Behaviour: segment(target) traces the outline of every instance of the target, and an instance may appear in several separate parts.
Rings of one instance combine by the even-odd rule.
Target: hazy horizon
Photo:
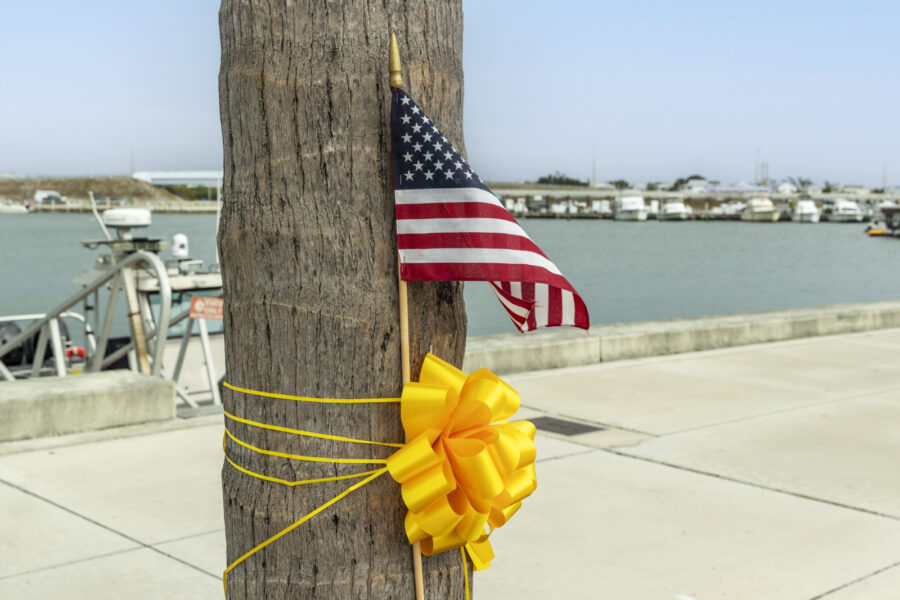
[[[696,173],[727,183],[753,180],[756,159],[768,162],[771,180],[790,176],[880,187],[885,163],[888,186],[900,184],[900,123],[892,102],[900,89],[891,62],[900,52],[894,29],[900,15],[900,6],[886,2],[686,2],[568,2],[558,7],[531,1],[494,0],[488,3],[464,1],[465,141],[470,164],[488,181],[528,181],[556,171],[589,181],[596,152],[596,180],[669,181]],[[105,1],[73,5],[59,0],[38,4],[13,0],[3,10],[11,29],[0,41],[0,49],[10,60],[2,83],[0,171],[35,176],[125,175],[135,170],[222,169],[217,80],[219,63],[218,2],[165,0],[152,4]]]

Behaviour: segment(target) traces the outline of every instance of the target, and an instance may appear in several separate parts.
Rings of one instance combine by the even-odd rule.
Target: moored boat
[[[5,201],[0,201],[0,214],[28,214],[28,209],[24,205],[7,200],[3,200]]]
[[[741,221],[760,222],[774,222],[779,220],[780,214],[772,202],[766,198],[757,197],[749,200],[746,207],[741,214]]]
[[[899,230],[900,232],[900,205],[892,202],[881,204],[880,210],[884,218],[883,221],[883,225],[892,235],[896,235]]]
[[[829,221],[834,222],[853,222],[857,223],[863,221],[863,215],[857,203],[853,201],[840,198],[835,200],[829,217]]]
[[[616,205],[615,220],[624,221],[646,221],[649,212],[642,196],[627,196],[618,199]]]
[[[681,199],[673,199],[665,202],[660,209],[658,215],[658,219],[662,221],[680,221],[690,219],[690,211]]]
[[[600,216],[600,218],[612,218],[613,212],[610,201],[604,199],[602,200],[593,200],[591,206],[591,212]]]
[[[818,223],[820,220],[820,212],[814,201],[806,199],[802,200],[799,200],[794,208],[792,218],[793,222],[812,223]]]

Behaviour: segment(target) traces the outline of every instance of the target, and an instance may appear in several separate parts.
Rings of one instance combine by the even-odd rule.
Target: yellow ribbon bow
[[[508,422],[519,407],[520,397],[516,391],[486,368],[468,375],[429,353],[423,364],[418,382],[410,382],[402,389],[401,416],[408,443],[386,460],[388,471],[401,485],[402,498],[409,510],[405,520],[405,529],[410,543],[421,542],[422,554],[430,555],[465,546],[476,571],[487,568],[494,556],[488,539],[493,530],[504,525],[536,487],[534,425],[527,421]]]

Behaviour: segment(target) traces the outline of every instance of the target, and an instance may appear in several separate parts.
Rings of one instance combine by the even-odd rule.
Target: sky
[[[885,165],[888,185],[900,185],[900,82],[896,62],[900,55],[900,3],[868,0],[848,1],[598,1],[464,0],[465,141],[471,166],[487,181],[525,181],[558,171],[577,178],[603,181],[622,178],[632,182],[668,181],[695,173],[730,183],[753,180],[756,160],[766,161],[773,179],[791,176],[881,187]],[[5,26],[0,49],[0,172],[40,175],[125,174],[132,170],[221,169],[222,155],[217,86],[219,55],[217,0],[157,0],[153,2],[4,0],[0,13]]]

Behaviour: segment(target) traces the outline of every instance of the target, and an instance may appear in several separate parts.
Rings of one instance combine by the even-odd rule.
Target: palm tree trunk
[[[401,391],[396,246],[389,154],[388,40],[391,29],[399,35],[407,88],[460,148],[462,143],[461,0],[387,0],[383,2],[304,0],[223,0],[220,12],[222,56],[219,86],[224,149],[224,204],[218,239],[224,281],[227,381],[241,387],[315,397],[394,397]],[[398,486],[385,474],[248,559],[228,574],[228,598],[414,598],[411,551],[403,530],[404,513]],[[248,477],[225,463],[222,473],[228,563],[351,485],[353,480],[288,487]],[[268,399],[227,391],[223,399],[227,412],[249,419],[298,429],[383,441],[403,441],[398,405],[326,405]],[[461,283],[410,284],[411,345],[414,375],[429,347],[451,363],[462,364],[466,323]],[[306,455],[365,458],[384,457],[387,449],[305,438],[228,423],[235,435],[255,446]],[[374,467],[310,463],[263,456],[229,442],[228,455],[237,463],[256,472],[291,480],[347,474]],[[424,559],[427,598],[462,598],[463,586],[459,552]]]

